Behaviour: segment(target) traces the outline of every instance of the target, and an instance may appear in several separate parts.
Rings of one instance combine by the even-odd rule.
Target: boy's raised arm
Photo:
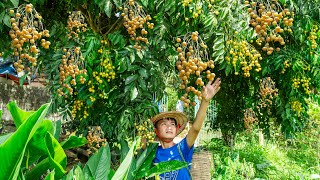
[[[202,100],[198,111],[196,115],[195,119],[192,126],[189,131],[187,135],[187,143],[190,149],[194,143],[200,131],[203,124],[203,122],[206,116],[206,114],[209,104],[210,101],[220,89],[220,78],[217,78],[213,84],[212,85],[212,81],[209,81],[207,85],[203,88],[202,96]]]

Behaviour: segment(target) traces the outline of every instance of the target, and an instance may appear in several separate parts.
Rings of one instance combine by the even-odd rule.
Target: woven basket
[[[201,151],[193,154],[192,164],[192,168],[191,173],[194,180],[211,180],[211,174],[210,172],[213,167],[212,154],[210,151]]]

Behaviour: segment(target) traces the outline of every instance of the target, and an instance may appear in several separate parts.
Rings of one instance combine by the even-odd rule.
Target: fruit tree
[[[319,0],[302,1],[298,0],[257,0],[253,1],[229,0],[160,0],[156,1],[140,0],[67,0],[59,1],[39,0],[25,1],[11,0],[0,2],[0,30],[2,39],[0,47],[4,57],[13,57],[15,67],[27,76],[38,68],[47,75],[48,85],[54,101],[53,109],[64,113],[70,128],[85,133],[88,126],[101,125],[108,142],[117,142],[123,138],[130,137],[141,131],[147,131],[145,122],[158,112],[156,102],[162,95],[166,85],[166,78],[175,74],[177,80],[175,86],[179,92],[179,97],[184,103],[185,108],[192,108],[195,104],[195,98],[201,99],[201,89],[203,85],[217,77],[222,78],[222,88],[216,99],[218,103],[218,118],[210,123],[211,129],[220,128],[227,139],[239,131],[251,128],[254,123],[267,132],[270,118],[274,118],[288,137],[301,130],[309,119],[307,113],[308,108],[306,98],[319,99],[320,74],[319,69],[320,62],[318,45],[320,36],[319,21]],[[145,133],[151,139],[152,134]]]

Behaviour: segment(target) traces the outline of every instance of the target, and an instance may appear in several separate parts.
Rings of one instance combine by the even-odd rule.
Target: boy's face
[[[176,121],[173,119],[165,118],[163,119],[158,121],[156,125],[155,131],[159,139],[165,139],[172,140],[176,137],[177,133],[177,128]]]

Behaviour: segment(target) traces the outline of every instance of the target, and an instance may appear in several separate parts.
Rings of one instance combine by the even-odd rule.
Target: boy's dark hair
[[[176,128],[177,126],[177,120],[174,118],[168,118],[166,119],[173,120],[175,123]],[[157,121],[154,125],[155,128],[157,128],[158,122],[161,120]]]

